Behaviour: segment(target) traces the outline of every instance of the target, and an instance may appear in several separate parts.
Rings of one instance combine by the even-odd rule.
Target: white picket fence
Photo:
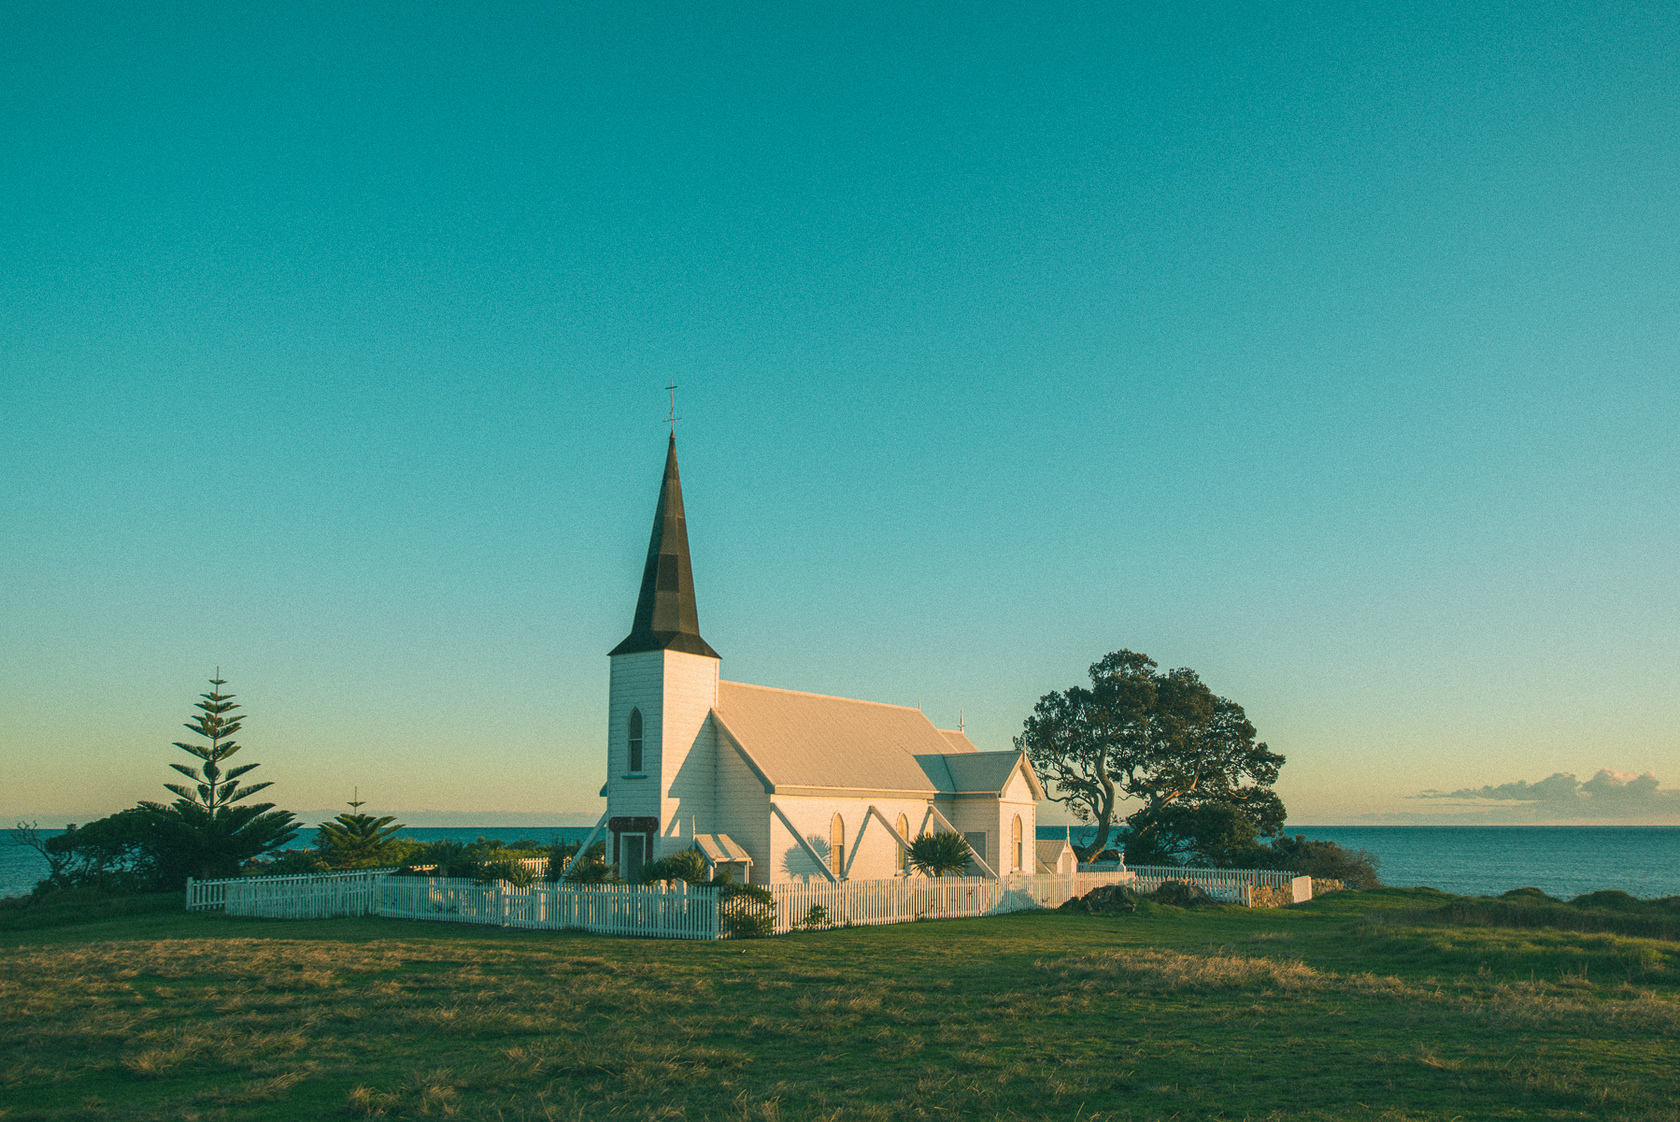
[[[523,888],[498,881],[482,885],[470,879],[399,877],[387,869],[320,875],[239,878],[188,882],[187,910],[223,910],[234,916],[297,919],[377,915],[386,917],[667,938],[719,939],[718,890],[682,884],[673,887],[629,885],[580,886],[539,883]]]
[[[1177,881],[1195,886],[1217,900],[1248,905],[1253,887],[1294,888],[1295,903],[1311,898],[1310,878],[1298,877],[1289,871],[1139,866],[1129,866],[1136,879],[1133,886],[1140,892],[1149,893],[1169,881]],[[1300,881],[1306,881],[1303,897]]]
[[[896,924],[927,918],[948,918],[991,915],[1035,908],[1053,908],[1102,884],[1130,883],[1131,875],[1127,870],[1058,875],[1010,875],[999,878],[914,877],[836,883],[776,884],[767,886],[776,901],[776,931],[781,933],[800,928]]]
[[[536,883],[522,888],[508,883],[389,875],[389,869],[333,874],[188,882],[187,910],[223,909],[230,915],[276,918],[321,918],[372,915],[394,918],[676,939],[717,939],[724,936],[718,889],[701,886],[583,885]],[[984,916],[1036,908],[1054,908],[1101,885],[1127,884],[1147,893],[1169,879],[1195,884],[1217,898],[1248,905],[1254,887],[1291,888],[1296,902],[1311,898],[1311,880],[1271,871],[1133,867],[1128,870],[1079,871],[1069,875],[1011,875],[1000,878],[895,878],[884,880],[771,885],[777,934],[805,928],[894,924],[922,919]]]
[[[385,877],[377,885],[374,911],[382,917],[498,925],[531,929],[578,930],[601,934],[686,939],[716,939],[720,936],[718,889],[679,883],[673,887],[630,885],[585,886],[538,883],[523,888],[502,882],[482,884],[462,879]]]
[[[371,910],[373,885],[393,869],[385,868],[340,873],[253,877],[206,881],[187,879],[186,910],[223,910],[232,915],[278,918],[324,918],[365,915]]]

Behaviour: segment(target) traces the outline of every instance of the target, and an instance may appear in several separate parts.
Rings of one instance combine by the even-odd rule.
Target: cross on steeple
[[[672,380],[667,387],[670,397],[670,408],[666,421],[670,425],[672,434],[674,437],[675,424],[680,418],[675,414],[674,401],[674,390],[679,386]]]

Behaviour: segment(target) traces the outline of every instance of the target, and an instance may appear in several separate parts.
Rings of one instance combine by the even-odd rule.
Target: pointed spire
[[[716,651],[699,635],[697,611],[673,432],[669,445],[632,631],[610,654],[615,655],[666,649],[718,658]]]

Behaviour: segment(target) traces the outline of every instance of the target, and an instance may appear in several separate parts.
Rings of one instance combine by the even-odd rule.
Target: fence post
[[[195,881],[193,877],[189,875],[186,882],[186,910],[192,910],[194,903],[194,885]]]

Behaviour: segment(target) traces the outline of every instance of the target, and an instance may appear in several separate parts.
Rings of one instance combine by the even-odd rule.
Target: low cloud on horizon
[[[1654,772],[1637,774],[1601,768],[1590,780],[1580,781],[1574,774],[1559,772],[1533,783],[1523,780],[1451,791],[1427,790],[1412,798],[1439,802],[1441,808],[1427,817],[1450,815],[1453,820],[1510,822],[1570,820],[1617,822],[1680,821],[1680,790],[1663,788]],[[1392,817],[1422,817],[1410,814]]]

